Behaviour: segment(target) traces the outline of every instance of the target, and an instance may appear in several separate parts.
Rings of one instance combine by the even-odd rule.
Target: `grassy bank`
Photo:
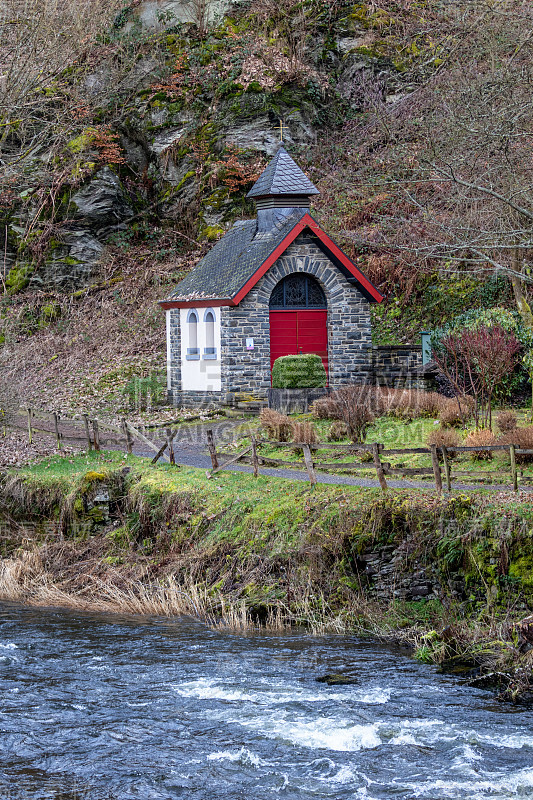
[[[526,497],[478,492],[437,499],[432,492],[395,491],[385,498],[375,489],[320,485],[311,492],[309,484],[228,472],[210,478],[205,471],[164,465],[150,466],[146,460],[114,453],[93,454],[51,458],[29,468],[4,474],[0,484],[1,534],[0,597],[22,602],[148,614],[194,614],[212,623],[243,627],[260,624],[277,627],[306,623],[312,630],[351,631],[409,642],[419,659],[454,667],[466,663],[479,669],[478,681],[489,673],[502,682],[507,697],[528,697],[533,661],[527,618],[533,604],[533,510]]]

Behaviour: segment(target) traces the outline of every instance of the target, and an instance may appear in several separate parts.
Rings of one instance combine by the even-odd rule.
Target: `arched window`
[[[198,312],[192,308],[187,315],[187,354],[186,356],[187,360],[198,360],[200,356],[200,352],[198,346]]]
[[[206,336],[206,345],[204,351],[204,359],[216,359],[215,334],[215,312],[211,309],[207,309],[204,315],[204,319]]]
[[[314,277],[303,273],[294,273],[284,278],[277,284],[272,292],[269,305],[271,309],[274,308],[319,308],[323,309],[327,308],[327,302],[324,292],[319,283]]]

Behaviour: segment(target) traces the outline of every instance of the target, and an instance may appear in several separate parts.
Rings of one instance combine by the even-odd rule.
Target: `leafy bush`
[[[438,428],[432,431],[431,431],[427,438],[427,445],[435,445],[438,447],[452,448],[461,446],[461,439],[457,431],[452,428]]]
[[[313,354],[300,354],[279,357],[274,363],[272,370],[272,388],[321,388],[326,386],[327,380],[326,372],[320,356]]]
[[[265,408],[260,411],[260,423],[268,438],[277,441],[284,442],[289,441],[292,430],[292,424],[290,419],[286,416],[272,409]]]
[[[138,411],[149,410],[164,401],[166,389],[166,378],[162,375],[154,370],[150,375],[142,377],[138,376],[133,376],[128,382],[122,391],[123,395],[128,401],[129,409]]]
[[[503,411],[498,414],[497,419],[497,426],[499,430],[502,434],[505,434],[515,430],[517,427],[517,417],[515,413],[511,411]]]
[[[447,326],[434,331],[431,338],[433,353],[438,356],[442,349],[442,342],[447,336],[460,334],[465,331],[477,331],[480,327],[489,328],[497,327],[516,338],[521,346],[522,350],[522,356],[518,358],[518,365],[502,377],[494,391],[494,397],[495,401],[507,399],[519,390],[528,379],[528,373],[531,368],[530,360],[533,349],[533,333],[524,325],[519,312],[500,307],[472,309],[454,318],[453,323]]]
[[[466,447],[487,446],[496,444],[496,438],[490,429],[482,429],[469,433],[465,440],[464,444]],[[472,460],[492,460],[493,456],[493,451],[479,450],[471,453]]]

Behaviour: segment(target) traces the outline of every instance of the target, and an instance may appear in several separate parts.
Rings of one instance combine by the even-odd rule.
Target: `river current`
[[[433,800],[444,798],[533,798],[533,721],[531,712],[496,703],[491,693],[466,687],[457,677],[444,675],[401,652],[349,636],[311,636],[304,633],[239,635],[209,629],[195,621],[148,619],[31,609],[0,603],[0,800],[173,800],[178,797],[200,800],[337,798],[423,798]],[[329,673],[343,673],[354,678],[355,684],[330,686],[315,679]]]

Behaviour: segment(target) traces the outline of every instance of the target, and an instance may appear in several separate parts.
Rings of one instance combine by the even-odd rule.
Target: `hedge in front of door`
[[[272,387],[281,389],[292,388],[321,388],[326,386],[327,376],[321,357],[316,354],[299,354],[278,357],[275,361],[272,368]]]

